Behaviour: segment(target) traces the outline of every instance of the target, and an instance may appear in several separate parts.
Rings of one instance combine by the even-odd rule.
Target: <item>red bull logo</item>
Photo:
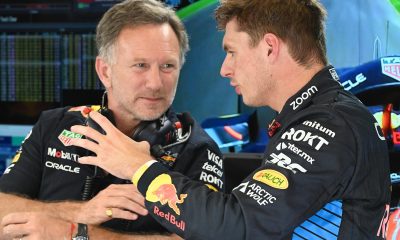
[[[158,189],[153,192],[153,194],[157,196],[162,205],[168,204],[169,207],[174,210],[174,212],[178,215],[180,215],[180,211],[177,205],[183,203],[185,198],[187,197],[187,194],[180,194],[179,198],[178,198],[176,189],[174,185],[172,184],[162,184]]]
[[[162,211],[156,206],[154,206],[154,214],[160,217],[165,219],[169,222],[177,227],[177,228],[182,230],[183,232],[185,229],[185,222],[182,220],[178,221],[174,215],[168,212],[167,213]]]
[[[167,174],[161,174],[152,181],[148,188],[146,195],[146,200],[154,203],[159,202],[163,205],[166,205],[173,210],[176,215],[180,216],[181,212],[177,204],[182,204],[187,196],[187,194],[179,194],[179,196],[170,176]],[[154,206],[154,214],[160,217],[165,219],[172,224],[183,231],[184,231],[185,227],[185,221],[176,219],[178,218],[169,212],[165,212],[160,208],[158,206]]]

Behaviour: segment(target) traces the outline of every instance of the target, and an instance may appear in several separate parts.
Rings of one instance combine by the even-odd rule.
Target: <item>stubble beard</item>
[[[151,121],[157,119],[162,116],[163,113],[169,108],[167,107],[159,107],[155,108],[147,107],[143,105],[140,106],[140,107],[132,109],[128,109],[129,114],[132,119],[139,121]]]

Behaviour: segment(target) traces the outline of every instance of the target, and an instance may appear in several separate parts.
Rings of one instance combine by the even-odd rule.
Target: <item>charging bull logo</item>
[[[153,192],[159,199],[162,205],[168,204],[169,207],[172,208],[177,215],[180,215],[180,211],[177,205],[183,203],[185,198],[187,197],[187,194],[180,194],[180,200],[177,195],[175,186],[172,184],[162,184],[157,190]]]
[[[168,204],[169,207],[174,210],[177,215],[180,215],[180,210],[177,204],[182,204],[187,196],[187,194],[180,194],[178,197],[177,191],[175,187],[172,183],[172,180],[170,176],[166,174],[161,174],[153,180],[151,184],[150,184],[146,193],[146,200],[153,202],[159,202],[163,205]]]

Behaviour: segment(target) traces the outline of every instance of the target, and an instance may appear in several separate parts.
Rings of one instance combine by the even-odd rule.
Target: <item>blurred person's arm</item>
[[[124,233],[116,232],[97,225],[102,221],[101,219],[109,220],[109,218],[102,209],[100,202],[104,203],[109,196],[103,191],[95,201],[90,202],[64,202],[50,203],[32,200],[10,194],[0,193],[0,211],[2,222],[0,226],[1,230],[0,239],[11,239],[20,237],[22,235],[29,235],[41,239],[61,239],[65,237],[69,238],[71,234],[74,236],[77,230],[77,222],[93,224],[89,226],[89,235],[91,239],[156,239],[182,239],[175,235],[167,235]],[[121,207],[115,207],[113,213],[115,217],[133,218],[123,212],[116,210]],[[127,187],[132,187],[132,185],[124,185]],[[71,231],[72,223],[74,226]],[[128,191],[127,194],[133,194]]]
[[[46,202],[34,200],[10,194],[0,193],[0,216],[2,219],[7,215],[11,213],[26,212],[41,213],[50,217],[72,223],[81,223],[97,225],[112,219],[104,213],[108,209],[113,209],[113,218],[122,218],[132,220],[136,220],[138,211],[142,215],[146,215],[147,211],[144,207],[144,200],[140,193],[138,193],[135,187],[129,184],[123,184],[121,185],[111,185],[102,191],[92,199],[90,201],[80,202],[65,201],[59,202]],[[29,220],[41,228],[41,225],[37,218],[33,217]],[[18,217],[16,217],[17,222],[22,220]],[[4,227],[1,224],[0,228]]]
[[[77,234],[77,224],[66,221],[47,214],[42,212],[19,212],[7,215],[2,219],[1,224],[3,231],[1,239],[5,240],[12,239],[16,239],[24,237],[29,237],[29,239],[51,240],[56,239],[70,239]],[[157,240],[165,240],[182,239],[175,234],[169,235],[144,234],[126,233],[121,233],[112,231],[96,226],[91,225],[88,229],[88,234],[90,239],[127,240],[133,239],[142,240],[150,239]]]
[[[88,201],[65,201],[49,202],[34,200],[12,194],[0,193],[0,216],[1,218],[10,213],[17,212],[24,212],[28,211],[32,212],[43,212],[51,216],[72,222],[79,222],[87,224],[100,224],[114,218],[121,218],[129,220],[136,220],[138,214],[143,215],[147,215],[147,211],[144,206],[144,199],[141,194],[137,191],[136,187],[129,184],[120,184],[118,185],[111,185],[97,194],[94,198]],[[111,209],[113,213],[113,217],[109,217],[105,213],[107,209]]]

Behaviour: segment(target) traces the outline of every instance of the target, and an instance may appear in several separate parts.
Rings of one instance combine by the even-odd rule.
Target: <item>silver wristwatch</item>
[[[78,229],[77,234],[71,239],[74,240],[89,240],[88,229],[87,225],[86,224],[78,223]]]

